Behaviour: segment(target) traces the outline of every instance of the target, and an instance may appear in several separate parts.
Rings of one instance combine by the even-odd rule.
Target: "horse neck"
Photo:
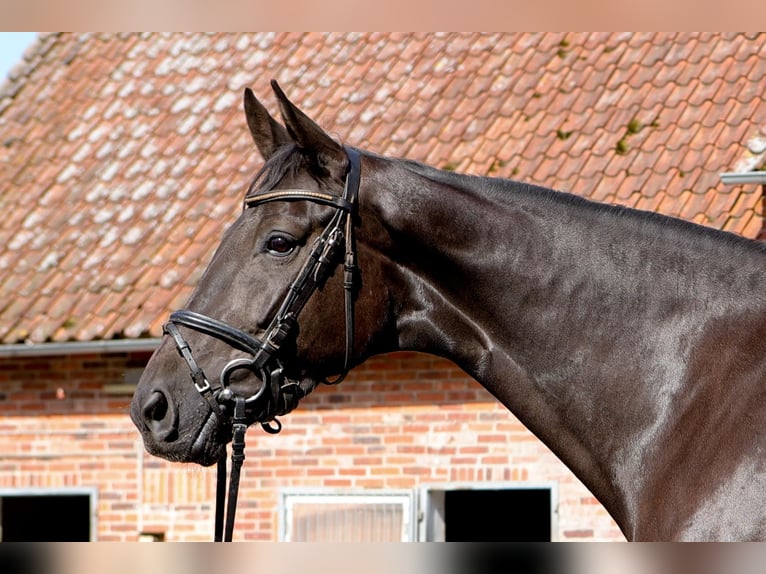
[[[652,465],[652,454],[662,450],[659,430],[670,421],[670,403],[657,398],[674,396],[685,382],[688,340],[702,336],[702,326],[730,303],[716,294],[720,288],[704,278],[727,275],[723,244],[703,235],[689,240],[696,245],[687,249],[676,238],[691,230],[670,220],[592,204],[584,200],[519,183],[446,174],[418,165],[394,162],[373,170],[376,190],[371,215],[382,221],[377,250],[389,254],[387,281],[396,292],[398,348],[437,354],[453,361],[484,386],[554,451],[602,502],[630,538],[642,503],[651,485],[642,480]],[[723,263],[703,277],[687,269],[717,256]],[[746,289],[740,285],[727,285],[726,290]]]

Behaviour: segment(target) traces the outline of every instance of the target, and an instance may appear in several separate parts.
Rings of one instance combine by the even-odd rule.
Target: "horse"
[[[459,174],[405,159],[390,158],[338,142],[288,99],[278,83],[271,81],[283,122],[275,120],[249,88],[244,91],[244,111],[251,136],[265,162],[247,190],[240,217],[228,228],[185,308],[170,315],[162,341],[147,364],[132,400],[131,415],[149,452],[169,460],[210,465],[224,458],[228,442],[241,443],[246,426],[259,423],[271,433],[279,430],[278,416],[286,415],[320,383],[338,383],[347,371],[374,355],[407,349],[447,358],[487,389],[564,462],[606,508],[628,540],[765,540],[766,528],[766,250],[761,243],[664,215],[594,202],[567,193],[513,180]]]

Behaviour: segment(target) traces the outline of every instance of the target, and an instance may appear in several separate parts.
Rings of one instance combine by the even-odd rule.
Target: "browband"
[[[244,203],[247,208],[266,203],[276,201],[286,201],[307,200],[341,209],[345,211],[350,212],[354,209],[353,204],[342,197],[329,194],[300,189],[280,189],[282,190],[269,192],[250,197],[245,198]]]

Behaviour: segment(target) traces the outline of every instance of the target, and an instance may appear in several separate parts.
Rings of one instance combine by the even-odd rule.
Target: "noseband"
[[[231,541],[236,507],[240,468],[244,459],[244,439],[247,426],[247,411],[256,409],[256,404],[263,404],[260,424],[267,433],[274,434],[281,430],[281,423],[274,417],[285,412],[306,394],[297,383],[285,381],[283,349],[296,340],[298,329],[298,316],[316,288],[321,286],[343,259],[346,327],[344,368],[335,380],[322,382],[329,384],[341,383],[348,372],[354,349],[354,302],[356,259],[353,231],[360,179],[360,158],[358,152],[350,148],[344,148],[349,161],[342,197],[301,188],[275,190],[245,198],[245,209],[273,201],[309,201],[333,207],[336,211],[322,233],[315,241],[303,267],[289,287],[280,307],[262,337],[258,338],[228,324],[197,312],[182,310],[172,312],[163,329],[173,340],[179,353],[186,363],[196,390],[205,398],[220,422],[232,419],[232,464],[224,541]],[[234,359],[223,367],[218,385],[212,385],[194,358],[191,348],[180,331],[179,325],[220,340],[251,357]],[[216,500],[215,541],[222,541],[226,480],[226,455],[218,461],[218,480]],[[231,375],[238,370],[245,370],[254,374],[262,383],[255,393],[247,397],[237,395],[230,386]],[[342,257],[342,247],[345,243],[345,258]]]

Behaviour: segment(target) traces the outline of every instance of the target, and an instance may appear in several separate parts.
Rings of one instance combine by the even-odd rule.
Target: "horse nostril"
[[[171,442],[176,439],[178,435],[177,422],[174,417],[165,394],[159,391],[153,391],[143,406],[143,412],[144,420],[148,428],[156,439],[167,442]]]
[[[167,400],[164,394],[158,391],[154,391],[144,405],[144,417],[149,423],[161,421],[165,418],[168,410],[168,405]]]

